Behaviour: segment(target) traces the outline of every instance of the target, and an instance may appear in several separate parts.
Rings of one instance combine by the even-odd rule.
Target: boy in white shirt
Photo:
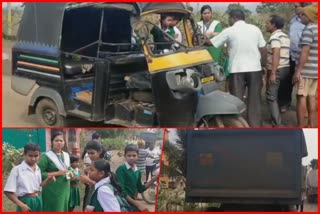
[[[40,169],[37,164],[39,160],[40,156],[40,147],[33,143],[29,143],[24,146],[24,160],[21,164],[14,167],[11,171],[6,184],[4,190],[5,195],[13,202],[17,205],[17,211],[23,212],[30,211],[42,211],[42,202],[41,191],[43,186],[50,180],[55,179],[51,176],[48,176],[42,183],[41,173]]]

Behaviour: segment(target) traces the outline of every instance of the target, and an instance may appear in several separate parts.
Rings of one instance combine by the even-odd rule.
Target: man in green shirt
[[[125,156],[126,162],[118,167],[116,171],[116,175],[122,189],[122,191],[127,201],[132,205],[135,210],[140,211],[148,211],[148,209],[143,206],[140,202],[136,200],[136,194],[137,192],[141,193],[150,187],[153,183],[157,181],[158,176],[154,177],[150,181],[143,185],[141,181],[141,171],[137,168],[136,163],[138,159],[138,149],[137,145],[133,144],[128,144],[125,149]]]

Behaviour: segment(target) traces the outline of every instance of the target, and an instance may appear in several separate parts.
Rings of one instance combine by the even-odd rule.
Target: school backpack
[[[119,193],[117,189],[113,187],[113,185],[109,183],[107,183],[103,185],[108,187],[113,191],[116,198],[120,206],[121,213],[122,212],[129,212],[133,211],[133,208],[132,207],[127,201],[123,195]]]

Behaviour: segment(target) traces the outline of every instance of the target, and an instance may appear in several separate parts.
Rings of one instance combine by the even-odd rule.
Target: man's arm
[[[309,54],[310,54],[310,49],[313,42],[313,33],[311,29],[307,26],[304,30],[302,34],[302,37],[299,45],[302,46],[300,55],[299,60],[296,71],[293,77],[293,83],[300,81],[302,70],[306,63],[307,63]]]
[[[271,73],[269,78],[269,82],[275,82],[276,78],[276,72],[277,72],[280,60],[280,48],[273,48],[272,51],[272,68]]]
[[[262,67],[266,67],[267,61],[267,51],[266,47],[261,47],[263,48],[259,48],[259,49],[261,56],[261,65]]]
[[[217,48],[221,46],[228,41],[229,37],[229,28],[228,28],[224,30],[223,31],[212,38],[210,40],[211,44],[215,47]]]
[[[258,31],[258,46],[261,56],[261,65],[262,67],[266,67],[267,61],[267,55],[266,42],[260,29],[256,30]]]
[[[299,60],[299,62],[295,73],[293,79],[293,83],[295,83],[301,80],[300,79],[300,78],[302,70],[304,66],[308,60],[308,58],[310,51],[310,46],[306,45],[305,44],[302,48],[301,53]]]

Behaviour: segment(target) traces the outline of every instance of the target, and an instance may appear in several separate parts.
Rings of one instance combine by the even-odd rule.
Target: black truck
[[[290,207],[287,205],[302,205],[302,157],[307,156],[307,152],[303,129],[232,129],[234,130],[226,129],[222,130],[214,129],[212,130],[189,130],[186,139],[187,145],[186,202],[202,202],[207,203],[212,202],[224,204],[249,204],[278,205],[282,207]]]

